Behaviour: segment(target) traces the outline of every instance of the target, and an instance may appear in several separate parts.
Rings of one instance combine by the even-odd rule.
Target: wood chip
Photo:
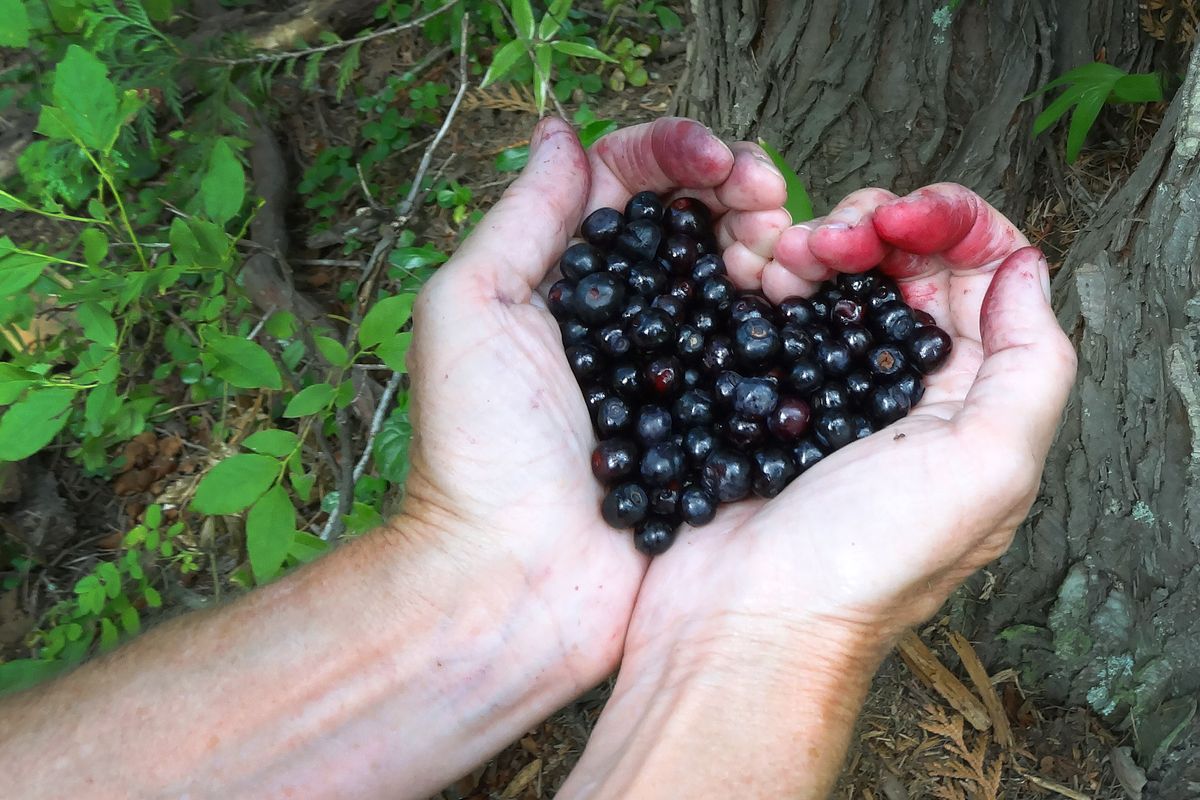
[[[1023,776],[1031,783],[1039,787],[1056,793],[1071,800],[1093,800],[1091,796],[1080,792],[1066,786],[1038,776],[1032,773],[1022,772]]]
[[[505,800],[511,800],[515,798],[537,778],[541,770],[542,760],[538,757],[521,769],[504,790],[501,796]]]
[[[1006,712],[985,667],[970,642],[958,632],[950,631],[949,640],[962,662],[977,692],[989,714],[994,731],[995,741],[1005,750],[1011,749],[1013,742],[1011,729]]]
[[[945,699],[950,706],[960,713],[974,729],[985,732],[991,725],[990,717],[985,706],[967,687],[944,666],[933,652],[922,642],[914,631],[908,630],[897,645],[902,659],[912,672],[926,685]]]

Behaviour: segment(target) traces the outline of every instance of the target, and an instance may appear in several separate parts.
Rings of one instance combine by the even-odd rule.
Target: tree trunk
[[[875,184],[902,193],[937,180],[952,180],[971,186],[1008,214],[1020,219],[1033,177],[1032,162],[1043,146],[1029,135],[1036,108],[1021,98],[1062,71],[1092,59],[1103,48],[1110,63],[1128,67],[1145,58],[1139,47],[1136,0],[995,0],[962,2],[951,21],[935,0],[692,0],[696,31],[689,45],[689,66],[675,101],[678,111],[703,119],[720,132],[734,137],[761,136],[777,146],[803,178],[820,213],[850,191]]]

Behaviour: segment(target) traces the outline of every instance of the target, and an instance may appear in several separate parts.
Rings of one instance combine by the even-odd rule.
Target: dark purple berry
[[[872,312],[876,312],[884,306],[900,301],[902,297],[897,287],[888,279],[877,279],[876,283],[865,296],[867,306]]]
[[[618,277],[606,272],[590,274],[579,281],[574,294],[573,306],[578,316],[585,324],[592,325],[602,324],[617,317],[620,312],[625,296],[625,285]]]
[[[628,401],[635,401],[641,398],[644,392],[644,383],[642,376],[641,369],[632,363],[624,362],[614,366],[610,374],[609,387],[614,394]]]
[[[819,365],[813,360],[803,359],[792,365],[787,374],[785,382],[790,389],[804,396],[808,396],[822,386],[824,382],[824,374]]]
[[[874,348],[868,353],[867,365],[872,374],[881,378],[889,378],[897,375],[908,367],[908,360],[898,345],[883,345]]]
[[[711,374],[731,369],[735,364],[736,359],[729,337],[717,335],[710,338],[706,344],[701,363],[705,370]]]
[[[733,331],[733,351],[742,365],[753,370],[766,366],[777,357],[781,349],[781,339],[778,331],[767,319],[760,317],[749,317],[737,324]]]
[[[694,527],[700,527],[706,525],[714,519],[717,508],[717,503],[711,494],[700,487],[695,485],[684,488],[680,498],[679,509],[683,522]]]
[[[768,418],[768,429],[775,438],[783,442],[792,442],[798,440],[807,432],[811,417],[811,409],[807,402],[797,397],[783,397],[776,408]]]
[[[605,271],[609,273],[617,276],[623,280],[627,280],[628,274],[634,263],[627,257],[623,255],[615,253],[609,253],[606,257],[606,264]]]
[[[934,326],[936,322],[932,315],[925,311],[920,309],[913,308],[912,310],[914,318],[919,327]]]
[[[763,421],[736,415],[720,424],[720,431],[726,440],[741,450],[747,450],[763,442],[766,436],[766,427]]]
[[[597,247],[606,247],[611,244],[620,231],[625,221],[623,216],[618,210],[610,208],[600,208],[588,215],[584,220],[581,226],[582,237],[591,244]]]
[[[676,325],[667,313],[659,309],[650,308],[643,311],[631,321],[629,334],[634,346],[643,351],[651,351],[660,349],[673,342],[676,332]]]
[[[830,314],[831,319],[834,323],[843,325],[859,323],[863,319],[864,309],[856,300],[846,298],[839,300],[832,306]]]
[[[575,284],[567,279],[563,279],[554,283],[548,291],[546,301],[548,309],[557,321],[563,322],[574,314],[574,298]]]
[[[683,278],[678,278],[670,283],[667,290],[667,294],[678,299],[686,304],[690,304],[695,296],[697,290],[696,285],[693,281]]]
[[[793,324],[804,328],[818,321],[819,317],[810,301],[802,297],[797,296],[784,299],[778,306],[778,312],[784,324]]]
[[[664,227],[673,233],[684,234],[694,238],[707,233],[711,222],[711,213],[705,204],[697,199],[689,197],[680,197],[670,203],[665,210],[663,221]]]
[[[809,334],[799,326],[789,323],[780,329],[781,350],[784,361],[792,362],[811,357],[815,350],[815,344]]]
[[[682,479],[687,460],[682,448],[669,440],[651,445],[645,450],[640,463],[641,484],[653,489],[666,486]]]
[[[600,403],[595,413],[595,428],[599,436],[605,438],[611,437],[628,430],[633,421],[633,413],[627,403],[619,397],[609,396]]]
[[[654,258],[661,240],[661,229],[655,222],[643,219],[631,220],[616,237],[614,245],[617,251],[634,259],[649,260]]]
[[[873,342],[873,338],[868,329],[859,324],[849,324],[840,328],[837,332],[838,337],[844,342],[849,349],[852,356],[856,359],[861,359],[867,354]]]
[[[634,195],[628,202],[625,209],[625,216],[629,221],[642,220],[649,220],[656,223],[662,219],[664,210],[663,203],[658,194],[652,191],[643,191]]]
[[[705,426],[710,425],[714,419],[714,400],[710,393],[702,389],[688,389],[681,394],[674,404],[674,417],[681,427]]]
[[[727,274],[726,268],[722,258],[714,253],[706,255],[700,256],[695,263],[692,269],[691,277],[696,283],[700,283],[712,277],[721,277]]]
[[[591,386],[582,390],[589,413],[594,416],[601,405],[610,395],[609,391],[600,386]]]
[[[657,296],[664,291],[669,281],[669,273],[657,263],[642,261],[631,266],[624,277],[631,292],[648,297]]]
[[[717,406],[724,409],[732,409],[738,385],[743,381],[743,376],[733,371],[727,370],[718,374],[714,381],[714,399]]]
[[[854,440],[863,439],[875,432],[876,429],[872,422],[865,416],[861,414],[852,414],[849,419],[852,430]]]
[[[674,519],[678,517],[680,509],[681,486],[677,481],[665,486],[650,490],[650,512],[654,515]]]
[[[733,502],[744,498],[750,491],[752,482],[753,468],[750,459],[745,455],[729,448],[717,448],[712,451],[705,461],[700,478],[701,486],[720,502]]]
[[[702,333],[708,334],[715,330],[717,326],[717,318],[714,312],[709,309],[699,309],[692,313],[690,324]]]
[[[703,374],[700,370],[693,367],[689,367],[684,370],[683,377],[684,386],[689,388],[698,387],[703,380]]]
[[[814,311],[817,315],[818,321],[827,322],[831,320],[831,313],[834,305],[843,298],[843,293],[839,290],[835,288],[824,288],[811,298],[810,302]]]
[[[716,445],[717,439],[714,433],[707,427],[698,427],[690,429],[684,434],[682,446],[689,463],[693,468],[701,466],[709,454]]]
[[[905,391],[893,385],[883,385],[875,388],[868,397],[865,407],[868,412],[878,427],[884,427],[904,417],[910,410],[909,397]]]
[[[824,458],[825,454],[812,438],[805,438],[792,448],[792,454],[798,473],[802,473]]]
[[[643,487],[635,483],[624,483],[610,490],[603,500],[601,506],[602,517],[609,526],[620,529],[634,527],[645,519],[649,506],[649,495]]]
[[[636,529],[634,537],[634,544],[637,550],[645,555],[652,556],[660,555],[668,550],[675,540],[676,532],[675,525],[668,519],[657,517],[653,517],[646,520]]]
[[[669,294],[664,294],[655,297],[651,304],[651,307],[665,312],[677,326],[685,321],[687,312],[686,303],[678,298]]]
[[[581,384],[593,382],[599,375],[604,365],[603,359],[598,349],[590,344],[580,344],[567,348],[566,354],[569,365],[577,380]]]
[[[600,329],[596,334],[596,344],[604,355],[615,358],[628,354],[633,344],[619,322]]]
[[[835,340],[837,338],[830,327],[822,323],[816,323],[806,329],[814,343],[818,345],[822,343]]]
[[[817,389],[809,399],[810,406],[815,413],[846,409],[850,406],[850,399],[848,391],[841,383],[829,382]]]
[[[835,410],[823,413],[817,416],[813,423],[813,435],[823,448],[831,452],[839,449],[851,443],[854,439],[855,432],[850,420],[850,415],[844,411]]]
[[[782,447],[767,447],[757,451],[753,455],[754,474],[752,486],[755,494],[767,499],[777,496],[796,475],[796,468],[793,459]]]
[[[868,272],[855,274],[851,273],[840,273],[837,278],[837,285],[840,290],[852,297],[862,299],[875,287],[877,280],[874,274]]]
[[[672,418],[670,412],[664,407],[656,405],[646,405],[639,410],[634,427],[634,432],[638,441],[644,445],[650,445],[664,441],[670,437],[672,432]]]
[[[693,326],[686,324],[679,328],[676,341],[676,351],[684,362],[690,364],[699,363],[702,358],[706,341],[703,333]]]
[[[733,406],[735,413],[748,418],[759,420],[764,419],[777,407],[780,397],[779,388],[771,381],[765,378],[744,378],[735,389]]]
[[[901,302],[893,302],[882,305],[875,313],[872,319],[872,326],[877,337],[885,341],[902,342],[912,336],[916,328],[916,321],[910,308]]]
[[[593,451],[591,461],[593,475],[603,484],[610,485],[633,474],[638,464],[638,449],[631,440],[624,438],[615,438],[600,442]]]
[[[681,361],[675,356],[664,356],[655,359],[647,364],[643,376],[645,380],[644,384],[649,394],[659,400],[665,400],[673,397],[682,390],[682,380],[683,366]]]
[[[564,279],[577,282],[583,278],[600,270],[605,266],[605,260],[599,250],[587,243],[576,243],[568,248],[563,254],[558,263]]]
[[[629,323],[642,312],[649,307],[649,301],[644,297],[635,295],[629,298],[626,303],[618,318],[623,323]]]
[[[816,359],[825,375],[839,377],[849,372],[852,366],[852,355],[850,349],[843,341],[836,340],[819,343],[816,348]]]
[[[935,326],[927,326],[919,329],[910,337],[907,343],[907,349],[912,361],[912,365],[921,373],[927,374],[935,370],[943,364],[948,357],[952,349],[952,341],[950,336],[943,330]]]
[[[675,274],[682,275],[689,275],[697,259],[697,244],[694,238],[681,234],[669,234],[661,245],[660,253]]]
[[[868,401],[868,396],[873,389],[875,385],[870,375],[864,371],[856,369],[842,379],[852,402],[861,406],[865,405]]]
[[[570,319],[563,322],[560,326],[560,332],[563,343],[565,347],[570,347],[581,344],[588,343],[591,337],[591,333],[590,329],[577,319]]]
[[[728,315],[730,319],[731,327],[735,327],[746,320],[753,318],[760,318],[773,323],[776,314],[770,303],[760,296],[751,294],[743,294],[733,300],[728,310]]]
[[[904,394],[908,398],[910,408],[916,406],[924,395],[924,386],[919,376],[915,372],[907,371],[894,378],[891,385]]]
[[[714,276],[703,281],[699,287],[700,302],[707,307],[716,307],[725,302],[731,301],[735,293],[734,286],[723,276]]]

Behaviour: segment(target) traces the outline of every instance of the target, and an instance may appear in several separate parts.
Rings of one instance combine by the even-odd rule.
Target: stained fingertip
[[[921,189],[878,207],[873,215],[873,225],[881,240],[903,251],[919,255],[929,255],[944,252],[966,238],[980,211],[981,198],[963,187],[951,184],[941,184]]]
[[[980,307],[980,330],[985,352],[989,354],[1011,347],[1030,343],[1038,327],[1062,333],[1050,305],[1048,265],[1044,256],[1038,248],[1030,246],[1015,251],[997,269]]]
[[[816,284],[832,277],[834,273],[827,265],[816,258],[809,247],[809,239],[813,231],[824,221],[821,217],[789,228],[783,231],[776,244],[774,255],[775,260],[798,277]]]
[[[754,211],[781,208],[787,198],[787,187],[783,176],[768,159],[764,162],[765,155],[758,146],[750,142],[738,142],[733,145],[734,163],[728,176],[715,190],[716,197],[721,204],[730,209]]]
[[[730,147],[701,123],[688,118],[667,118],[654,121],[652,131],[652,144],[656,158],[666,174],[679,186],[705,187],[716,186],[727,179],[734,166],[735,156]]]
[[[890,249],[881,241],[869,218],[859,221],[852,223],[837,221],[827,223],[816,228],[808,238],[808,247],[815,258],[833,267],[839,272],[863,272],[880,264]]]

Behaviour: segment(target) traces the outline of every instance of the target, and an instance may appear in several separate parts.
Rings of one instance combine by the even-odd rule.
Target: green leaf
[[[292,418],[301,417],[313,414],[325,408],[332,400],[334,393],[334,389],[329,383],[317,383],[303,389],[294,396],[288,403],[283,413],[283,417]]]
[[[1138,103],[1161,102],[1164,98],[1161,76],[1155,72],[1147,74],[1129,74],[1118,79],[1113,86],[1110,102]]]
[[[96,573],[104,587],[106,596],[110,599],[114,599],[121,593],[122,585],[121,577],[115,565],[111,562],[104,561],[97,566]]]
[[[572,4],[572,0],[555,0],[550,4],[546,13],[542,18],[538,28],[538,38],[544,40],[552,38],[560,29]]]
[[[552,69],[553,51],[548,43],[539,43],[535,49],[535,59],[537,67],[534,71],[534,94],[539,115],[544,114]]]
[[[52,387],[28,391],[24,399],[10,406],[0,419],[0,461],[19,461],[37,452],[50,443],[67,422],[70,416],[70,409],[77,390],[63,387]]]
[[[395,484],[403,484],[407,475],[408,467],[408,451],[411,429],[405,418],[393,416],[382,425],[373,443],[372,452],[375,464],[380,476]]]
[[[189,267],[197,263],[197,257],[200,249],[200,245],[195,235],[185,220],[176,216],[172,221],[169,230],[168,239],[171,246],[171,250],[177,262]]]
[[[117,338],[117,325],[107,310],[97,302],[88,302],[80,305],[75,313],[83,329],[84,336],[89,340],[108,347],[115,347]]]
[[[524,168],[528,162],[529,154],[529,147],[527,144],[502,150],[497,156],[494,163],[496,169],[501,172],[518,171]]]
[[[206,344],[206,350],[217,358],[218,364],[212,371],[214,375],[227,381],[234,386],[240,388],[264,388],[278,390],[282,388],[282,379],[276,365],[266,350],[256,343],[244,338],[215,333],[208,333]]]
[[[489,85],[501,79],[521,61],[528,58],[525,43],[518,39],[509,42],[497,50],[479,88],[485,88]]]
[[[1077,104],[1072,116],[1068,132],[1066,147],[1066,159],[1068,163],[1073,163],[1077,160],[1087,135],[1094,124],[1105,102],[1110,90],[1108,86],[1095,86],[1085,92]]]
[[[202,207],[206,215],[215,222],[223,225],[230,221],[240,210],[245,196],[245,176],[243,167],[226,137],[219,138],[212,150],[206,172],[200,186],[200,196]]]
[[[278,573],[286,558],[295,536],[295,511],[287,492],[282,486],[276,485],[267,492],[251,507],[246,520],[246,543],[248,556],[257,582],[263,583],[271,579]]]
[[[440,264],[447,260],[448,256],[435,248],[427,246],[409,246],[396,248],[389,255],[389,262],[402,269],[415,270],[422,267]]]
[[[619,127],[616,121],[605,119],[597,119],[586,124],[580,129],[579,136],[581,144],[585,149],[590,147],[602,137],[614,131]]]
[[[563,41],[559,40],[550,44],[557,51],[570,56],[599,60],[607,62],[615,63],[616,60],[595,47],[577,42]]]
[[[84,432],[92,436],[100,436],[104,431],[105,425],[116,412],[120,410],[122,403],[117,393],[114,383],[107,383],[97,386],[89,391],[84,405]]]
[[[162,603],[161,597],[157,591],[151,586],[146,586],[143,590],[143,595],[146,601],[147,606],[151,608],[160,608]]]
[[[29,44],[30,22],[23,0],[0,0],[0,18],[4,21],[0,28],[0,46],[23,48]]]
[[[274,483],[280,472],[280,465],[277,460],[266,455],[250,454],[237,454],[220,462],[206,474],[197,487],[192,503],[193,509],[208,514],[235,514],[250,506]]]
[[[654,10],[660,25],[665,32],[670,33],[681,31],[684,23],[676,12],[664,5],[657,5]]]
[[[107,256],[109,248],[109,239],[102,229],[90,227],[85,229],[81,235],[81,242],[83,246],[84,260],[90,267],[99,267]]]
[[[378,358],[391,369],[396,372],[405,372],[407,368],[406,357],[411,345],[412,335],[411,331],[394,335],[378,345],[375,352]]]
[[[72,666],[72,662],[64,660],[24,659],[19,659],[0,664],[0,696],[24,690],[56,675]]]
[[[788,164],[780,152],[767,142],[760,138],[758,142],[784,176],[787,193],[787,199],[784,206],[791,216],[794,224],[812,219],[814,215],[810,199],[803,183],[797,174]]]
[[[310,499],[313,486],[315,482],[315,474],[298,473],[293,471],[289,473],[290,483],[302,502],[307,503]]]
[[[303,531],[297,531],[289,551],[291,557],[302,563],[308,563],[329,549],[329,544],[313,534]]]
[[[345,347],[339,341],[327,336],[315,336],[314,340],[318,350],[323,357],[332,365],[336,367],[347,367],[350,363],[350,359]]]
[[[137,634],[140,630],[140,618],[137,609],[131,605],[127,605],[119,614],[122,626],[128,634]]]
[[[1052,101],[1034,120],[1033,131],[1035,137],[1049,128],[1063,116],[1079,99],[1085,90],[1085,85],[1078,84],[1069,88]]]
[[[411,317],[416,294],[406,293],[383,298],[376,302],[363,319],[358,332],[359,343],[364,348],[372,347],[393,336]]]
[[[522,39],[529,40],[533,38],[534,32],[534,21],[532,9],[529,0],[511,0],[511,9],[517,33]]]
[[[118,630],[111,620],[104,618],[100,620],[101,628],[100,645],[101,651],[107,651],[115,647],[119,639],[119,634]]]
[[[53,83],[52,94],[55,104],[63,113],[60,121],[64,122],[83,145],[89,149],[107,152],[119,129],[118,100],[115,87],[108,77],[105,65],[92,54],[80,46],[73,44],[68,47],[65,57],[56,67]]]
[[[289,455],[294,451],[299,440],[295,433],[288,431],[276,429],[265,429],[257,432],[248,437],[242,442],[242,446],[253,451],[267,455],[281,458]]]

